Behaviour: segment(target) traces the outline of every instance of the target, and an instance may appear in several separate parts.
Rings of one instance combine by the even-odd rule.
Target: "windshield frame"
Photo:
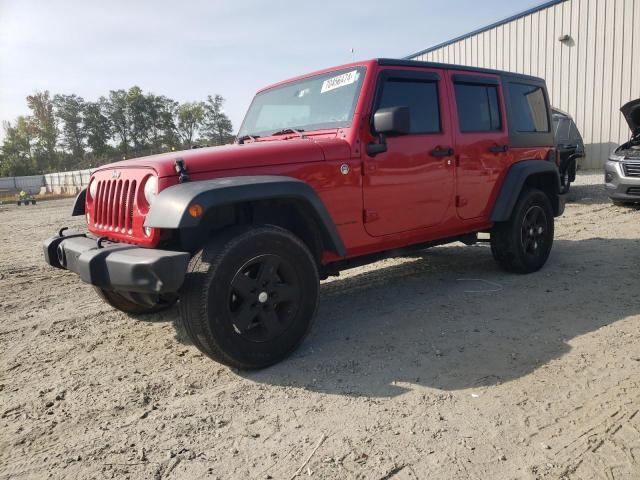
[[[254,106],[257,99],[261,96],[268,93],[319,77],[327,76],[329,78],[347,73],[354,70],[358,70],[360,77],[359,83],[353,97],[353,101],[350,107],[350,114],[347,120],[340,122],[333,122],[337,125],[327,126],[327,124],[295,125],[290,125],[285,128],[295,128],[305,132],[325,131],[329,131],[348,128],[352,126],[354,119],[363,90],[366,79],[367,71],[367,65],[359,64],[344,66],[333,69],[314,73],[282,82],[257,92],[247,110],[237,134],[235,138],[240,138],[247,135],[257,138],[263,138],[272,136],[273,131],[268,134],[264,132],[243,132],[249,116],[249,114]]]

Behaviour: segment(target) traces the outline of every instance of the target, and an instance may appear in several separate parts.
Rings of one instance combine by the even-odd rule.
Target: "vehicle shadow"
[[[311,335],[289,359],[262,371],[237,373],[259,383],[292,386],[330,394],[381,397],[395,396],[416,384],[448,391],[494,385],[522,377],[569,352],[572,339],[640,312],[640,271],[640,240],[594,238],[580,241],[557,240],[547,265],[538,273],[527,275],[507,274],[497,268],[487,246],[462,247],[456,245],[431,249],[423,255],[386,267],[380,264],[362,273],[346,272],[345,277],[323,283],[318,317]]]
[[[567,203],[577,203],[589,205],[596,204],[604,204],[611,203],[606,193],[604,184],[599,184],[577,185],[572,184],[567,195]]]

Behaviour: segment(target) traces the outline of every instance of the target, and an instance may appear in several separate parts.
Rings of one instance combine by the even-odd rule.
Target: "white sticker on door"
[[[358,76],[358,70],[354,70],[344,74],[330,78],[324,81],[322,85],[320,93],[324,93],[347,85],[353,84],[357,80]]]

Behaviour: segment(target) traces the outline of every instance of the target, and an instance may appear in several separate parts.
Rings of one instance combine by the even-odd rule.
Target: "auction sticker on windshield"
[[[343,74],[330,78],[324,81],[322,85],[320,93],[324,93],[347,85],[353,84],[357,80],[358,76],[358,70],[354,70]]]

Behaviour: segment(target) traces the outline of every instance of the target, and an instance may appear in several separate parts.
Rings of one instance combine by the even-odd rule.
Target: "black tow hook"
[[[96,240],[97,246],[100,249],[105,247],[102,246],[102,242],[108,240],[108,237],[104,236],[101,236]]]

